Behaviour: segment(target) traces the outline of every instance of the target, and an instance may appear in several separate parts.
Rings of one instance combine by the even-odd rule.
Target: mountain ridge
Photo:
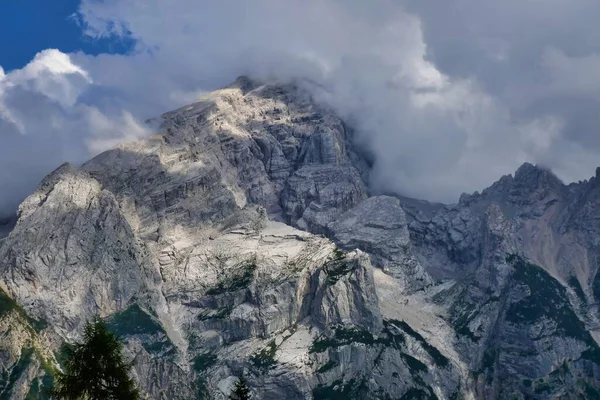
[[[44,354],[57,354],[62,341],[74,341],[85,320],[98,313],[114,322],[132,318],[153,329],[119,328],[134,366],[136,380],[151,398],[191,398],[207,392],[224,399],[235,377],[245,374],[256,396],[263,398],[333,398],[354,393],[355,398],[541,398],[573,398],[599,388],[600,362],[598,356],[600,280],[598,270],[600,193],[596,186],[597,176],[579,184],[565,185],[548,170],[527,163],[481,192],[462,196],[456,204],[442,205],[396,196],[374,195],[368,188],[369,161],[353,146],[351,129],[330,109],[315,102],[309,91],[296,83],[259,83],[243,78],[193,104],[163,115],[159,133],[142,141],[125,143],[96,157],[79,167],[65,164],[49,175],[19,208],[19,221],[7,239],[0,243],[0,281],[30,316],[47,324],[31,337],[45,336]],[[27,377],[10,378],[29,344],[11,340],[10,348],[0,350],[12,397],[23,398],[34,380],[46,375],[31,355]],[[0,318],[8,331],[18,316],[12,311]],[[554,299],[552,308],[535,300],[539,294]],[[29,326],[29,322],[20,318],[17,326]]]

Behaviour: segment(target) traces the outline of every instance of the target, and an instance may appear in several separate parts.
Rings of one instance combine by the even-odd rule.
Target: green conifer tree
[[[84,331],[84,341],[67,350],[67,358],[64,373],[57,372],[56,386],[53,392],[53,398],[68,400],[140,400],[140,395],[133,380],[130,376],[131,365],[124,361],[122,353],[123,346],[116,336],[108,331],[106,324],[97,316],[93,321],[86,324]]]
[[[229,398],[231,400],[251,400],[250,393],[250,389],[247,384],[247,381],[242,377],[237,381],[233,390]]]

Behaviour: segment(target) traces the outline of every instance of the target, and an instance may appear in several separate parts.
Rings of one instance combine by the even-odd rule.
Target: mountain
[[[0,217],[0,241],[6,237],[7,237],[10,232],[14,227],[16,223],[16,218],[14,217],[3,217],[5,218]]]
[[[232,85],[196,103],[162,115],[160,131],[154,136],[107,151],[79,167],[65,164],[49,175],[20,206],[17,224],[0,246],[0,398],[44,398],[44,389],[51,385],[51,364],[60,364],[65,343],[79,339],[84,322],[99,313],[124,340],[140,386],[152,399],[226,398],[237,377],[245,375],[256,399],[594,399],[600,397],[600,272],[600,169],[591,180],[566,186],[548,170],[528,164],[479,193],[462,196],[456,205],[437,204],[395,196],[375,196],[368,190],[369,160],[352,145],[353,132],[332,110],[314,101],[304,82],[260,84],[242,76]]]

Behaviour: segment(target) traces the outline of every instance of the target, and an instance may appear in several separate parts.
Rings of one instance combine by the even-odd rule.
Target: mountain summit
[[[84,323],[98,313],[125,342],[140,388],[153,399],[226,398],[239,377],[244,376],[256,399],[511,399],[598,398],[600,391],[599,305],[600,301],[600,192],[596,179],[566,186],[549,171],[527,163],[480,194],[464,195],[457,205],[448,206],[392,196],[371,196],[368,186],[369,163],[353,145],[352,131],[332,110],[314,102],[308,90],[295,83],[260,84],[242,76],[233,84],[193,104],[162,115],[160,132],[150,138],[111,149],[79,167],[65,164],[48,176],[20,206],[17,225],[0,245],[0,368],[0,396],[21,399],[51,385],[52,365],[60,360],[61,346],[78,338]]]

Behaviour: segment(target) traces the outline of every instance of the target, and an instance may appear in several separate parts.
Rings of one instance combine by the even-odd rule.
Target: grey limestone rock
[[[367,183],[369,163],[352,143],[352,130],[327,107],[314,101],[307,82],[265,84],[243,77],[228,87],[210,94],[198,102],[161,116],[161,129],[153,136],[109,150],[81,166],[64,165],[49,175],[21,205],[16,226],[0,244],[0,397],[22,399],[48,383],[51,370],[43,366],[57,365],[62,343],[79,339],[83,323],[99,313],[123,339],[142,392],[155,399],[226,398],[237,377],[246,376],[256,399],[396,398],[461,399],[592,398],[600,388],[599,312],[600,187],[598,177],[566,187],[550,171],[528,164],[479,193],[462,196],[458,204],[445,205],[392,196],[370,196]]]

